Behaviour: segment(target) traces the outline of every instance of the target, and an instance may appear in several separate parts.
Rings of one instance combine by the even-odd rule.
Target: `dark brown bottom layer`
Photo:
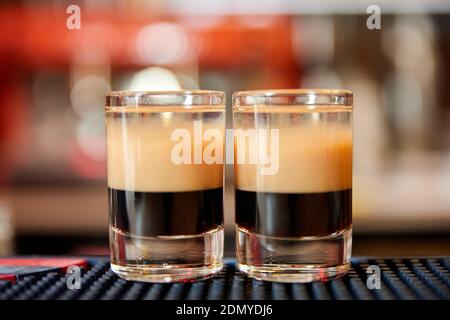
[[[269,236],[301,237],[310,236],[323,236],[332,234],[348,228],[352,222],[352,189],[339,191],[318,193],[306,193],[302,194],[253,192],[236,190],[236,222],[238,226],[252,232]]]
[[[223,189],[219,188],[206,190],[183,192],[165,192],[161,193],[149,192],[141,192],[127,191],[108,188],[109,200],[110,222],[112,226],[124,232],[131,233],[135,236],[145,236],[150,237],[154,236],[175,235],[198,235],[216,228],[223,224]]]

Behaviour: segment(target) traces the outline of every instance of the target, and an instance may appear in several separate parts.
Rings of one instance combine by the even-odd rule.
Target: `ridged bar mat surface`
[[[450,256],[424,259],[384,259],[356,258],[352,260],[352,267],[349,273],[343,278],[327,282],[317,282],[306,284],[275,283],[258,281],[245,277],[236,270],[232,261],[227,261],[225,267],[218,275],[211,279],[190,283],[158,284],[125,281],[117,276],[110,270],[108,259],[89,259],[89,266],[80,273],[79,289],[66,285],[74,274],[51,272],[22,277],[15,282],[4,280],[0,281],[0,299],[79,299],[83,300],[94,299],[148,299],[227,300],[254,299],[298,299],[305,300],[348,299],[365,300],[380,299],[450,299]],[[376,273],[367,273],[367,268],[372,265],[380,268],[380,289],[368,289],[366,278]]]

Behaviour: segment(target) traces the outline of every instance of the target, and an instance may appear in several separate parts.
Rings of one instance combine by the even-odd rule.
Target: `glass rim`
[[[214,90],[203,90],[198,89],[194,90],[154,90],[156,91],[150,90],[116,90],[108,92],[105,96],[127,96],[146,95],[150,95],[154,96],[161,95],[213,95],[211,94],[225,95],[224,91]]]
[[[275,106],[279,105],[288,106],[300,106],[305,105],[326,106],[352,108],[353,104],[353,92],[345,89],[328,89],[306,88],[300,89],[276,89],[260,90],[238,91],[233,93],[232,101],[233,103],[233,108],[263,106]]]
[[[216,90],[161,90],[155,91],[135,90],[120,90],[116,91],[110,91],[105,96],[105,107],[117,107],[154,106],[203,106],[220,107],[225,106],[225,92]]]

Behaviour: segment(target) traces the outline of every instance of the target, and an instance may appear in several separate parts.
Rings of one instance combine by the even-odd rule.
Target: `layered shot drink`
[[[125,279],[154,282],[168,282],[200,279],[211,276],[222,268],[223,245],[223,150],[225,123],[225,98],[223,92],[205,91],[180,92],[113,92],[106,96],[106,123],[111,269]]]
[[[240,270],[255,278],[274,281],[303,282],[328,279],[342,275],[349,269],[351,251],[352,209],[352,92],[337,90],[280,90],[269,91],[238,92],[233,97],[233,114],[235,134],[235,161],[236,251]]]

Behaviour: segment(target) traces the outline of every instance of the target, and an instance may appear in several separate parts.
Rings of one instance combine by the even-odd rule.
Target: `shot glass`
[[[306,282],[331,279],[345,274],[350,267],[352,232],[352,92],[343,90],[300,90],[247,91],[237,92],[233,95],[233,111],[235,158],[235,196],[236,250],[238,269],[256,279],[285,282]]]
[[[193,91],[159,92],[141,92],[119,91],[109,93],[106,97],[106,127],[110,247],[111,269],[124,279],[152,282],[190,281],[209,277],[221,270],[223,253],[223,160],[225,121],[225,96],[222,91]]]

